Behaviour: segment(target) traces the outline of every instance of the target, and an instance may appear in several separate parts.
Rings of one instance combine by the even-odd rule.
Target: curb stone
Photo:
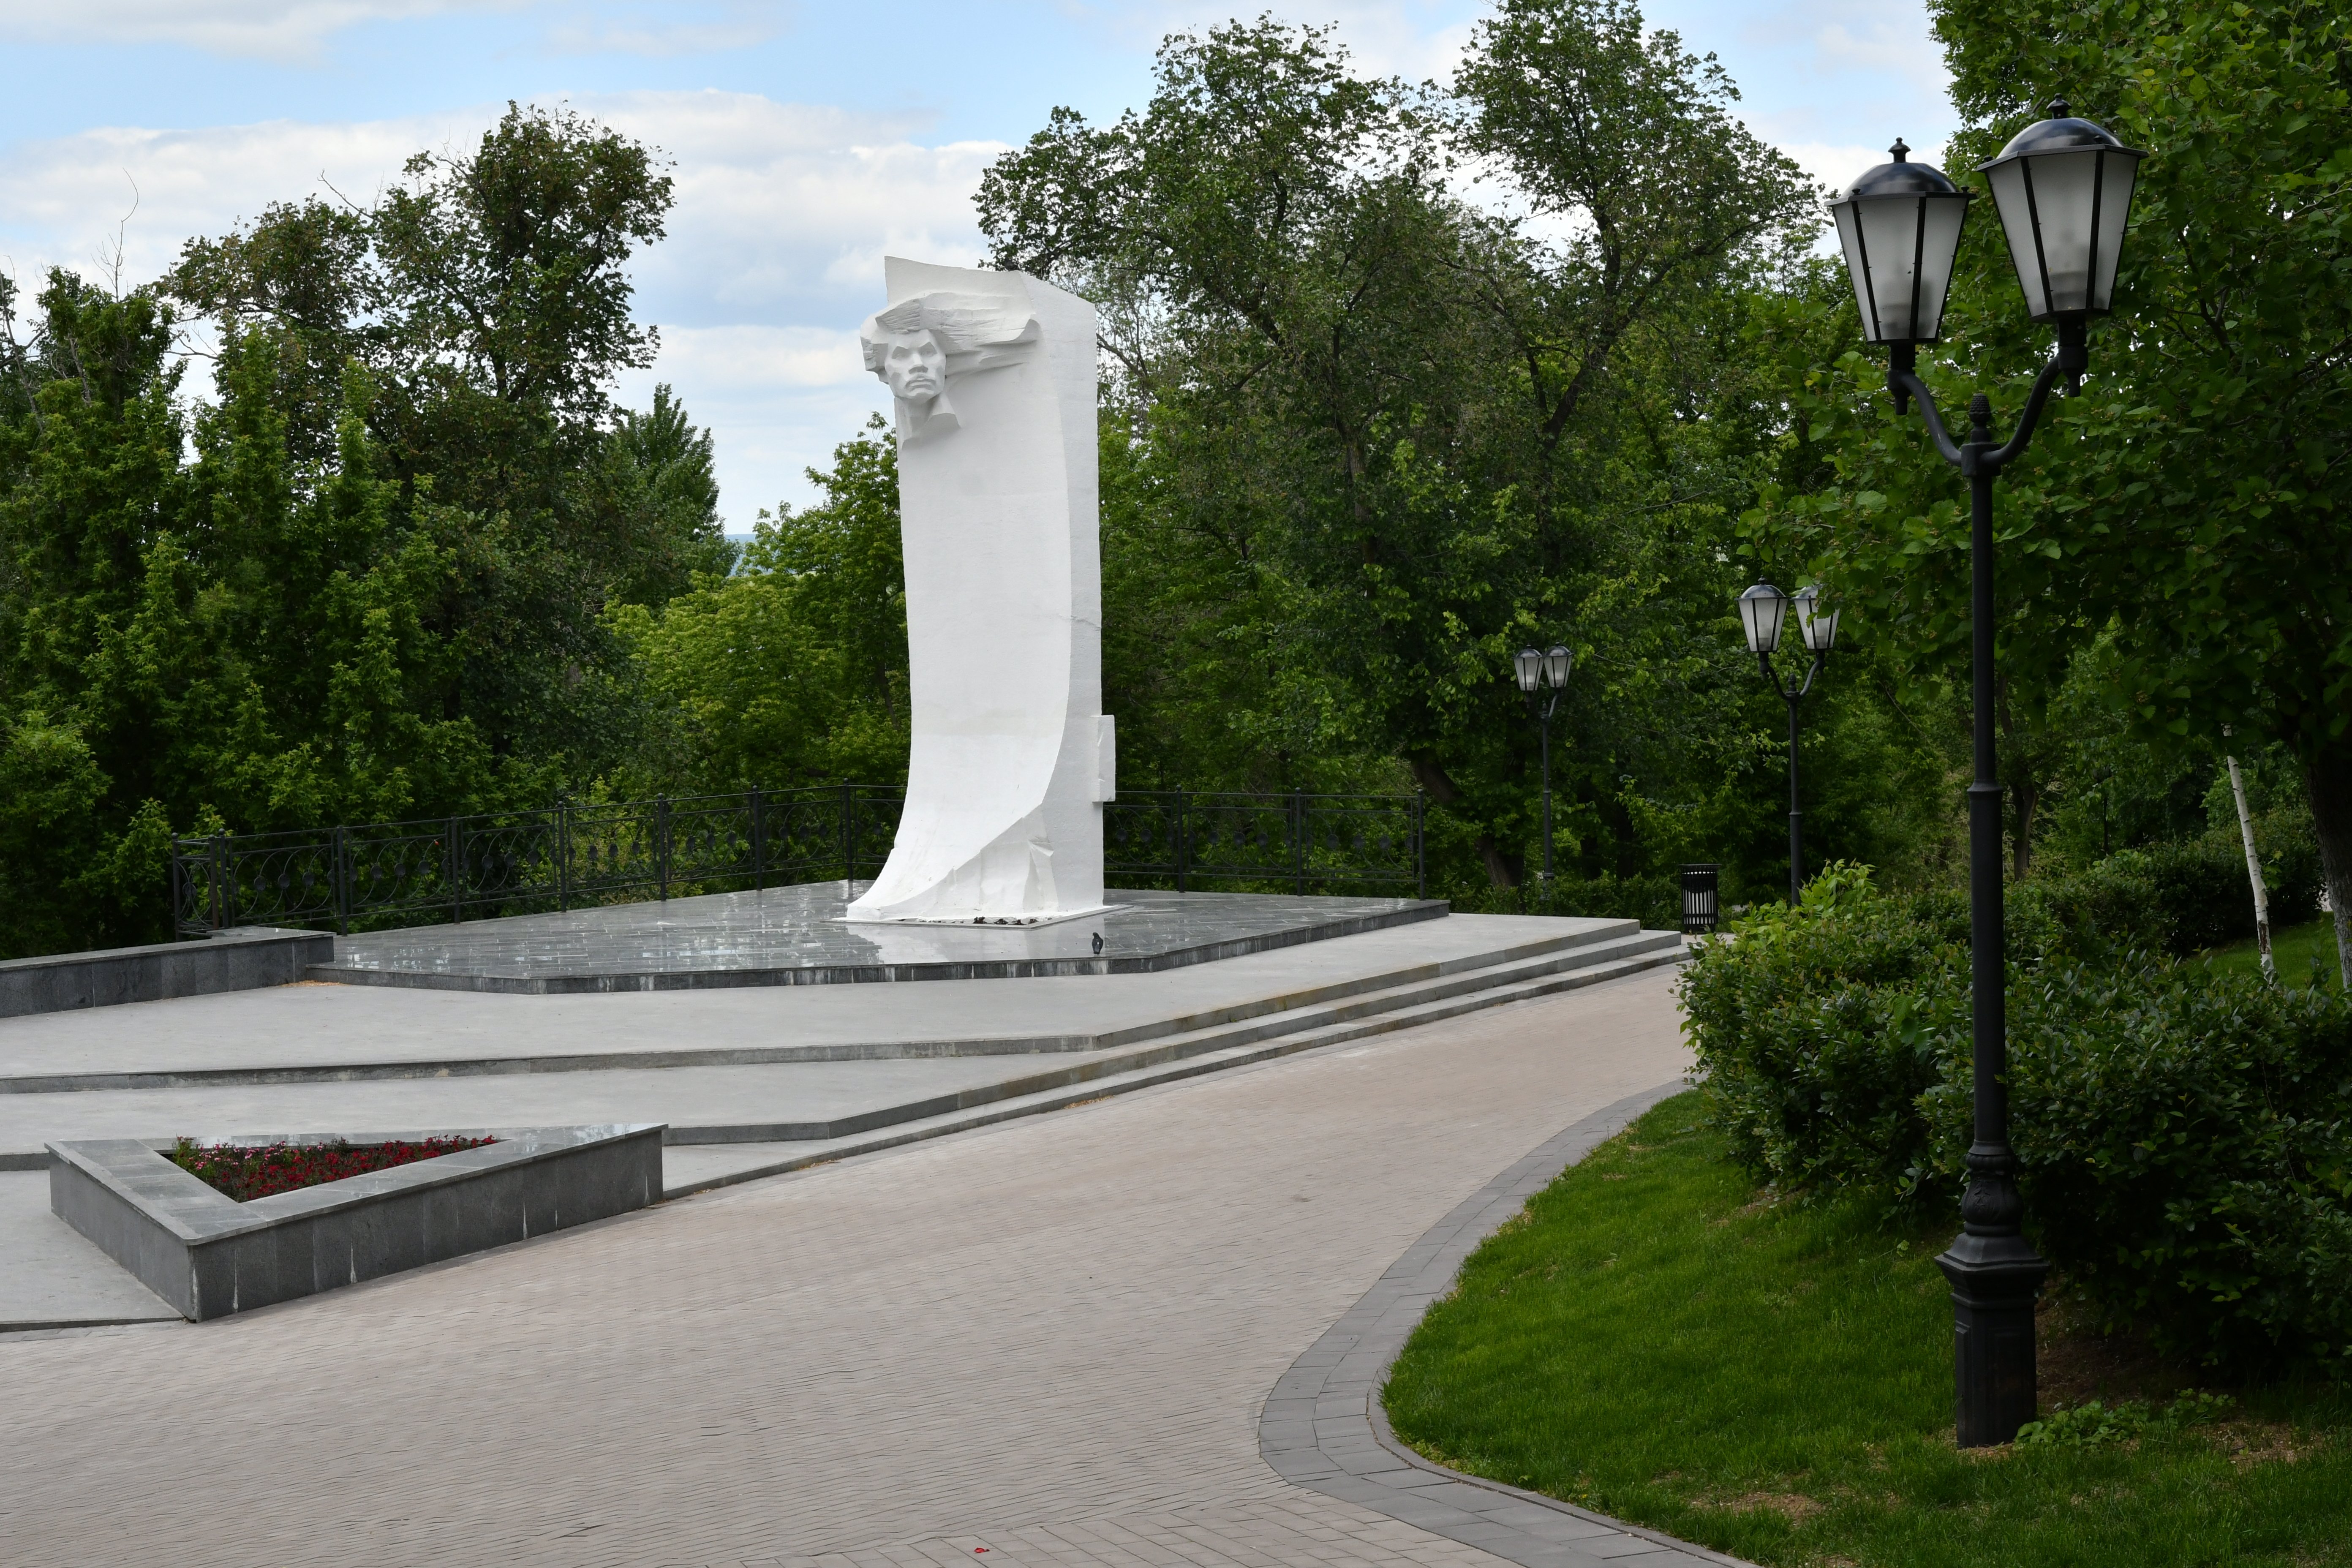
[[[1735,1558],[1535,1493],[1452,1470],[1419,1456],[1394,1436],[1378,1396],[1391,1366],[1430,1305],[1449,1291],[1466,1257],[1562,1171],[1687,1084],[1678,1079],[1619,1101],[1566,1128],[1491,1181],[1424,1233],[1361,1299],[1299,1357],[1269,1393],[1259,1415],[1260,1451],[1265,1462],[1286,1480],[1475,1547],[1528,1568],[1599,1568],[1628,1562],[1648,1568],[1708,1563],[1717,1568],[1753,1568]]]

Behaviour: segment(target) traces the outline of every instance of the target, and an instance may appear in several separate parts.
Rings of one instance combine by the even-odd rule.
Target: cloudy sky
[[[642,405],[656,379],[673,383],[693,416],[717,431],[723,510],[740,531],[763,506],[811,499],[803,475],[883,401],[855,353],[855,327],[879,301],[885,253],[970,266],[982,252],[969,199],[990,159],[1031,134],[1057,103],[1105,119],[1147,96],[1151,49],[1164,33],[1265,8],[1293,20],[1336,23],[1361,65],[1417,79],[1445,76],[1482,5],[1467,0],[896,0],[886,5],[811,0],[683,0],[543,4],[530,0],[0,0],[10,91],[0,97],[0,268],[29,284],[53,263],[150,279],[191,234],[217,234],[267,205],[333,187],[364,202],[415,150],[469,144],[509,100],[569,103],[663,149],[674,159],[677,202],[666,240],[637,265],[639,315],[662,328],[661,363],[622,386],[623,401]],[[1874,162],[1895,135],[1933,148],[1952,128],[1943,74],[1920,0],[1651,0],[1648,20],[1720,57],[1741,86],[1748,123],[1827,183],[1841,183]]]

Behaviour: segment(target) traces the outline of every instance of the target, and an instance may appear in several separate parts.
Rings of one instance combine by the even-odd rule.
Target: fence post
[[[556,870],[560,911],[568,911],[568,878],[570,856],[569,835],[569,795],[559,795],[556,805]]]
[[[1187,891],[1191,845],[1190,833],[1189,793],[1180,789],[1177,793],[1177,890],[1181,893]]]
[[[464,862],[459,839],[461,830],[460,818],[453,816],[447,820],[446,835],[447,868],[454,923],[462,923],[464,897],[463,892]]]
[[[351,902],[344,826],[339,825],[332,829],[331,849],[331,883],[335,907],[336,925],[339,935],[348,936],[351,912]]]
[[[1416,787],[1413,797],[1412,847],[1417,898],[1425,898],[1424,812],[1426,796],[1423,789]]]
[[[1307,858],[1306,795],[1302,787],[1295,787],[1293,794],[1292,829],[1296,891],[1302,896],[1307,889]]]
[[[840,825],[844,866],[845,896],[849,891],[849,884],[855,881],[855,808],[854,787],[845,781],[839,787]]]
[[[669,805],[667,796],[656,796],[656,852],[658,897],[663,902],[667,900],[670,868],[669,861]]]
[[[184,883],[180,840],[173,837],[170,884],[173,938],[177,941],[184,936]]]
[[[750,790],[750,811],[752,867],[756,890],[764,891],[764,835],[763,792],[758,785]]]
[[[224,895],[227,859],[226,834],[215,834],[212,842],[212,873],[210,879],[210,929],[215,931],[225,929],[225,918],[228,907],[233,907],[233,901]]]

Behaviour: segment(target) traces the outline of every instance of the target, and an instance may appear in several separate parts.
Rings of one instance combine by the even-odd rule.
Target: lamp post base
[[[1955,1311],[1958,1446],[1964,1448],[2010,1443],[2022,1426],[2036,1418],[2037,1391],[2033,1308],[2049,1266],[2021,1236],[1963,1235],[1936,1260],[1950,1283]]]

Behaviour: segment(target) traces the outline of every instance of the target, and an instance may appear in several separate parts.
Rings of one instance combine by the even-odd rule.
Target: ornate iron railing
[[[610,804],[559,803],[554,808],[290,832],[174,839],[172,884],[177,930],[187,936],[238,925],[331,926],[339,931],[531,912],[874,875],[888,857],[904,794],[897,786],[838,785]],[[1150,792],[1128,795],[1106,806],[1106,874],[1187,891],[1206,883],[1322,891],[1338,887],[1425,887],[1423,797]]]

